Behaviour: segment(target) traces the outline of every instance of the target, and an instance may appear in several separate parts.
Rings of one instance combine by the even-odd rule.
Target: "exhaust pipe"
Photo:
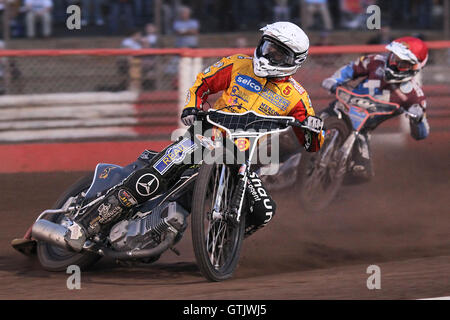
[[[98,250],[99,255],[110,257],[121,260],[138,259],[153,257],[161,254],[169,248],[170,248],[174,241],[176,234],[172,232],[169,232],[164,241],[154,248],[144,249],[139,250],[119,251],[115,251],[108,248],[102,248]]]
[[[41,220],[36,221],[32,227],[32,237],[38,240],[43,241],[48,243],[59,247],[65,249],[72,251],[81,251],[82,247],[77,250],[78,248],[70,246],[66,240],[67,238],[67,234],[71,231],[63,226],[44,219],[39,219]]]

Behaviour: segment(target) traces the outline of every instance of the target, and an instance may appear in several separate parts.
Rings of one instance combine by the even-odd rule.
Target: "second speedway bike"
[[[264,136],[285,131],[292,126],[314,131],[292,117],[258,115],[252,111],[234,113],[211,109],[198,112],[197,118],[221,133],[213,142],[210,138],[202,137],[207,154],[199,163],[189,167],[181,176],[178,182],[166,192],[132,208],[124,214],[107,229],[87,239],[79,252],[71,251],[67,243],[68,238],[77,236],[72,222],[97,203],[113,188],[119,185],[133,172],[147,165],[158,152],[145,151],[138,160],[124,167],[111,164],[98,164],[94,173],[82,178],[66,191],[55,204],[53,209],[46,210],[40,214],[23,239],[14,239],[12,246],[23,253],[29,254],[35,251],[42,266],[49,271],[65,271],[69,265],[77,265],[82,268],[87,268],[104,256],[113,258],[119,261],[156,262],[165,251],[170,249],[177,253],[175,245],[182,237],[188,225],[187,220],[190,215],[193,247],[198,266],[204,277],[211,281],[221,281],[231,277],[237,266],[244,237],[245,220],[250,211],[246,195],[247,181],[252,165],[252,159],[258,144],[258,140]],[[230,152],[233,161],[229,162]],[[225,162],[224,155],[228,155]]]
[[[302,208],[307,211],[313,212],[325,209],[334,199],[345,178],[351,181],[356,181],[352,175],[354,162],[355,148],[360,147],[357,142],[361,135],[368,135],[383,122],[402,113],[414,119],[415,115],[408,112],[395,103],[386,102],[367,95],[356,94],[344,87],[338,87],[336,91],[336,100],[332,103],[332,107],[321,112],[319,116],[323,119],[325,132],[323,145],[317,153],[299,152],[294,154],[280,166],[279,174],[275,176],[268,176],[262,177],[267,189],[271,190],[290,187],[295,184],[299,201]],[[370,153],[370,146],[367,142],[366,149],[360,151]]]

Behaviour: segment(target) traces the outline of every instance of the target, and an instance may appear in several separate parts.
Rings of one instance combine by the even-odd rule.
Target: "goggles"
[[[409,61],[400,59],[398,56],[393,53],[392,53],[389,58],[389,66],[395,67],[398,71],[403,72],[413,70],[415,70],[417,66]]]
[[[266,58],[270,63],[271,65],[280,66],[295,66],[295,53],[290,49],[274,41],[269,38],[263,38],[260,43],[258,47],[257,52],[258,56]]]

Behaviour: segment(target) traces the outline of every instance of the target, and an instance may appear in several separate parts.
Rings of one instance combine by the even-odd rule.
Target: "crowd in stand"
[[[9,25],[9,34],[11,38],[60,37],[75,35],[119,36],[123,37],[120,47],[129,49],[156,48],[166,45],[161,35],[173,36],[174,46],[181,48],[195,48],[199,46],[199,33],[211,33],[240,32],[236,38],[235,47],[248,47],[247,38],[242,32],[256,32],[258,28],[274,21],[290,21],[296,23],[304,29],[320,31],[319,36],[312,45],[333,45],[333,30],[366,30],[367,7],[374,4],[381,8],[382,29],[374,33],[367,43],[389,43],[392,39],[391,30],[399,27],[413,29],[438,29],[445,18],[443,12],[443,0],[397,0],[393,1],[381,0],[0,0],[0,29]],[[172,57],[162,66],[151,56],[142,56],[141,61],[143,80],[143,87],[152,88],[156,86],[154,78],[158,78],[160,71],[176,80],[178,57]],[[9,79],[13,81],[21,77],[21,72],[12,59],[0,58],[0,95],[6,91],[2,82],[5,72],[9,73]],[[80,22],[81,30],[76,31],[70,30],[65,26],[69,14],[66,9],[71,5],[78,5],[81,10]],[[128,88],[128,77],[131,64],[129,57],[123,56],[117,63],[117,67],[124,80],[116,90]],[[6,46],[0,39],[0,51]],[[324,59],[322,64],[331,63],[329,59]]]
[[[8,13],[11,37],[33,37],[37,36],[50,37],[55,29],[64,30],[68,15],[67,7],[74,4],[81,7],[81,28],[90,31],[95,27],[99,28],[104,35],[117,35],[138,28],[143,28],[149,23],[155,24],[158,16],[158,34],[167,34],[184,35],[177,42],[177,46],[197,47],[196,33],[201,32],[216,32],[253,31],[257,28],[270,22],[284,20],[292,21],[307,29],[327,31],[339,29],[364,29],[367,17],[366,8],[370,5],[375,4],[380,6],[384,24],[393,27],[420,29],[436,28],[436,21],[432,17],[442,15],[443,7],[443,0],[398,0],[394,1],[378,0],[184,0],[160,0],[156,6],[157,0],[0,0],[0,14],[4,20],[4,3],[9,3]],[[155,7],[161,12],[156,14]],[[70,30],[65,30],[68,35]],[[40,29],[36,28],[39,23]],[[3,21],[0,26],[4,26]]]

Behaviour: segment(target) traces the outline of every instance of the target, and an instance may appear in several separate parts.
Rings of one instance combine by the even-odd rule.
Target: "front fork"
[[[330,153],[334,146],[336,140],[338,136],[338,132],[337,131],[333,131],[333,134],[329,143],[327,143],[326,148],[323,152],[321,157],[319,163],[318,162],[320,168],[324,168],[328,165],[329,161]]]
[[[352,132],[347,138],[344,143],[339,150],[338,165],[338,171],[337,173],[338,177],[345,174],[347,169],[347,162],[357,137],[359,134],[359,132],[353,131]]]
[[[248,172],[247,168],[248,168],[247,164],[242,164],[239,170],[238,177],[239,175],[239,180],[234,193],[232,197],[231,204],[231,210],[232,214],[235,218],[236,222],[239,223],[240,221],[241,213],[247,184],[248,176]]]
[[[234,193],[231,200],[230,208],[229,212],[221,212],[220,208],[223,200],[223,194],[225,187],[226,183],[225,178],[225,172],[226,168],[223,164],[219,180],[219,184],[216,199],[213,210],[212,215],[214,219],[227,218],[228,215],[232,221],[239,223],[247,184],[248,176],[247,164],[242,164],[239,170],[238,177],[239,175],[239,180]]]
[[[217,193],[216,198],[213,209],[212,215],[213,219],[217,219],[222,218],[222,214],[220,209],[222,201],[224,189],[225,189],[225,172],[226,168],[224,164],[221,171],[219,180],[219,184]]]

